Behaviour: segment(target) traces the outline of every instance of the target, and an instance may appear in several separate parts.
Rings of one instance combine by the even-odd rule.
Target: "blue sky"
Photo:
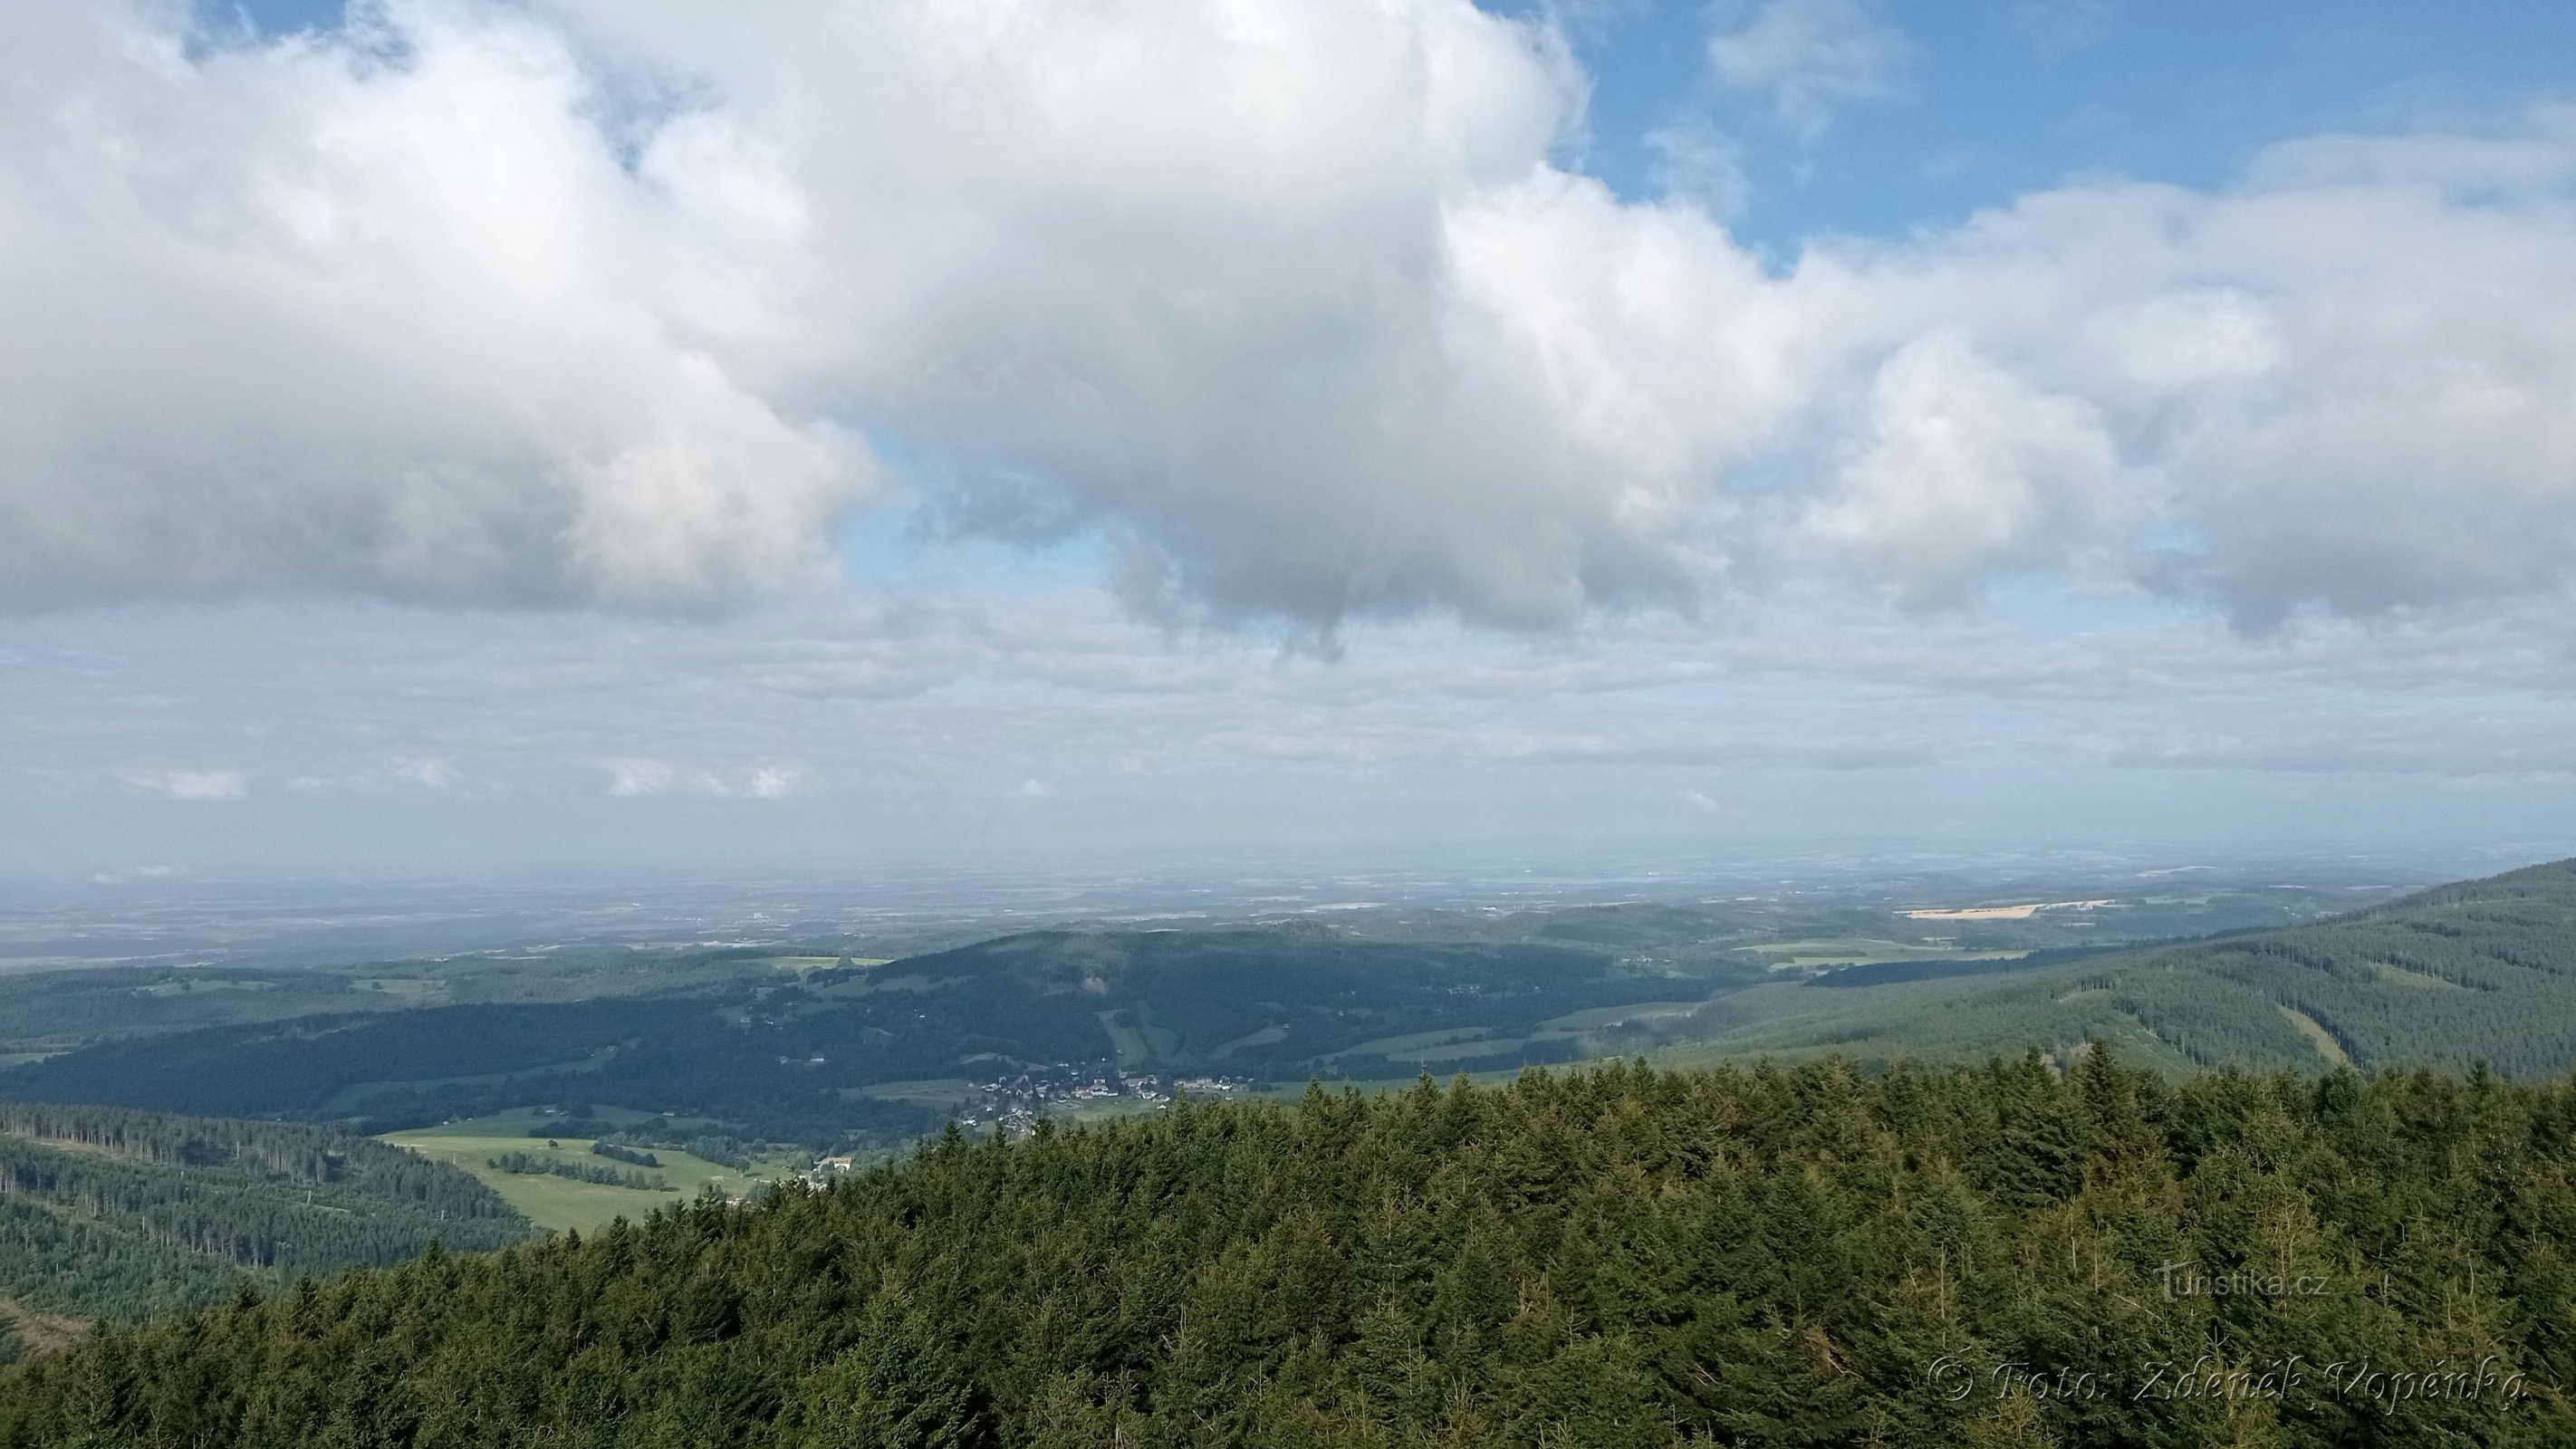
[[[2483,130],[2532,101],[2565,96],[2576,42],[2576,9],[2542,0],[2464,0],[2460,3],[2224,4],[2201,0],[1980,0],[1851,6],[1894,39],[1883,94],[1842,103],[1812,140],[1781,126],[1762,95],[1728,87],[1709,72],[1709,34],[1750,18],[1756,6],[1605,4],[1566,27],[1594,83],[1590,111],[1596,139],[1583,164],[1631,196],[1654,196],[1663,183],[1650,135],[1693,117],[1744,137],[1753,183],[1736,226],[1768,250],[1789,255],[1816,233],[1896,236],[1944,225],[2071,177],[2114,175],[2202,188],[2230,185],[2260,147],[2321,132],[2392,133],[2445,124]]]
[[[631,0],[390,4],[358,45],[326,2],[223,7],[29,0],[0,14],[0,43],[35,59],[0,84],[0,310],[0,752],[0,874],[39,879],[703,859],[815,862],[984,852],[1529,850],[1560,865],[1694,851],[2127,846],[2306,853],[2576,849],[2576,633],[2576,8],[2535,3],[2287,5],[1733,0],[1705,8],[1572,0],[1480,12],[1452,0],[716,7]]]

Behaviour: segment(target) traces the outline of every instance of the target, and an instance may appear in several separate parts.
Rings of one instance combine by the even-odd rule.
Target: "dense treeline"
[[[527,1221],[483,1185],[456,1169],[344,1131],[307,1125],[196,1119],[105,1108],[0,1103],[0,1294],[32,1308],[93,1318],[130,1319],[216,1301],[244,1280],[281,1283],[301,1274],[401,1261],[436,1239],[458,1248],[494,1248],[526,1238],[533,1231]]]
[[[2210,1076],[2175,1086],[2095,1050],[2063,1078],[2039,1060],[1860,1077],[1839,1063],[1688,1074],[1626,1068],[1374,1097],[1311,1091],[1299,1107],[1184,1106],[1156,1119],[1048,1134],[1014,1147],[950,1138],[907,1162],[740,1211],[707,1201],[593,1235],[347,1275],[43,1354],[0,1377],[0,1444],[768,1445],[1665,1444],[2560,1445],[2576,1429],[2576,1087],[2435,1076]]]
[[[579,1182],[657,1192],[671,1191],[668,1182],[661,1174],[564,1160],[540,1154],[510,1152],[486,1158],[487,1166],[502,1172],[523,1175],[552,1175]]]
[[[305,1185],[355,1183],[369,1192],[459,1217],[508,1216],[508,1209],[470,1179],[412,1153],[334,1127],[182,1116],[108,1107],[0,1102],[0,1137],[94,1149],[102,1155],[145,1164],[184,1167],[235,1167]]]

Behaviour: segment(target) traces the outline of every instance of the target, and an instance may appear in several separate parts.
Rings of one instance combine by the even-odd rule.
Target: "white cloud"
[[[782,799],[798,790],[806,776],[799,767],[767,765],[736,771],[714,770],[683,771],[662,760],[649,758],[617,758],[598,762],[609,778],[606,794],[618,797],[638,797],[683,790],[716,798]]]
[[[12,139],[0,153],[0,310],[12,319],[0,356],[0,590],[23,597],[319,582],[436,598],[695,605],[811,572],[831,516],[870,487],[863,450],[811,410],[792,417],[656,314],[641,274],[693,262],[665,245],[667,218],[582,114],[596,93],[582,62],[553,29],[493,5],[397,4],[383,18],[403,57],[300,39],[191,57],[170,5],[35,0],[0,8],[0,122]]]
[[[24,600],[284,585],[349,587],[423,599],[691,608],[821,576],[837,518],[880,488],[859,426],[957,464],[951,522],[1012,539],[1094,527],[1114,546],[1126,599],[1168,617],[1283,620],[1307,632],[1426,609],[1502,626],[1560,626],[1638,603],[1730,610],[1757,596],[1967,602],[2000,570],[2206,603],[2258,630],[2314,609],[2373,619],[2563,598],[2576,571],[2576,112],[2544,111],[2496,137],[2317,138],[2267,155],[2231,190],[2100,184],[2036,194],[1943,235],[1811,248],[1786,276],[1767,271],[1690,197],[1637,206],[1547,161],[1584,94],[1554,34],[1447,0],[774,4],[746,12],[672,0],[390,0],[362,36],[192,51],[168,4],[27,0],[2,8],[0,233],[0,596]],[[1805,127],[1900,83],[1904,43],[1855,0],[1773,0],[1711,41],[1716,73]],[[1673,143],[1709,204],[1724,204],[1724,165]]]
[[[1706,44],[1711,71],[1722,86],[1760,96],[1788,128],[1811,139],[1822,133],[1840,109],[1855,103],[1896,96],[1911,49],[1902,34],[1863,0],[1763,0],[1740,23],[1713,33]]]
[[[443,791],[455,789],[464,782],[464,774],[451,760],[433,757],[396,757],[392,762],[392,768],[397,778],[428,789]]]
[[[615,759],[601,762],[610,777],[607,793],[613,796],[628,797],[658,794],[671,788],[676,778],[675,772],[666,763],[648,759]]]
[[[240,771],[228,769],[127,772],[124,777],[127,783],[174,800],[192,802],[217,802],[242,800],[250,794],[247,778]]]
[[[190,873],[185,866],[165,865],[139,865],[127,870],[96,873],[89,877],[91,884],[106,885],[124,884],[135,881],[165,881],[185,878]]]
[[[1807,525],[1819,539],[1862,555],[1903,601],[1916,604],[1956,600],[2000,566],[2048,563],[2067,554],[2069,541],[2092,539],[2142,509],[2125,482],[2099,407],[2080,397],[2047,394],[1997,367],[1955,337],[1936,335],[1901,347],[1877,370],[1859,427],[1845,441],[1835,489],[1810,512]]]

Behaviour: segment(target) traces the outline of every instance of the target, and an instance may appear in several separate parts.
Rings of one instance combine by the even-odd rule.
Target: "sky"
[[[2116,0],[1721,0],[1716,5],[1438,0],[894,0],[717,7],[675,0],[12,0],[0,17],[0,878],[34,883],[756,867],[826,872],[1004,858],[1096,870],[1105,862],[1525,860],[1555,869],[1822,852],[1973,856],[2058,849],[2512,863],[2576,849],[2576,8],[2533,0],[2237,6]]]

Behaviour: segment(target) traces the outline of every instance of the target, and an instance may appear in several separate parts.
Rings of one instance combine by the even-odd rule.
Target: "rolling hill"
[[[458,1249],[494,1248],[532,1236],[533,1225],[486,1188],[448,1165],[328,1127],[181,1117],[104,1108],[0,1104],[0,1314],[36,1338],[59,1335],[72,1320],[128,1321],[220,1301],[247,1287],[276,1287],[301,1276],[408,1259],[436,1240]]]
[[[2489,1069],[2516,1078],[2550,1077],[2576,1070],[2576,861],[2563,861],[2435,889],[2317,923],[2042,967],[1976,962],[1936,972],[1836,972],[1719,996],[1688,1018],[1667,1022],[1637,1045],[1682,1061],[1837,1053],[1867,1062],[1977,1059],[2036,1046],[2062,1054],[2097,1035],[2173,1072],[2223,1068]]]

